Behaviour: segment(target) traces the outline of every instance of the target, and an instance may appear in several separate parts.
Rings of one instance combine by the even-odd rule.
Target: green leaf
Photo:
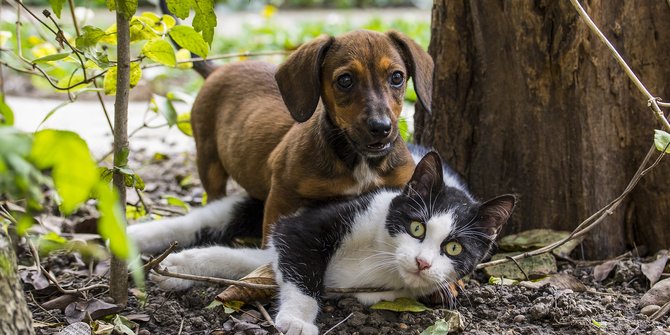
[[[80,136],[73,132],[54,130],[45,130],[35,133],[33,144],[30,154],[30,160],[40,169],[51,169],[55,187],[62,200],[61,209],[64,214],[69,215],[82,203],[88,199],[91,191],[99,180],[98,169],[85,141]]]
[[[10,126],[14,124],[14,115],[12,109],[6,104],[4,95],[0,92],[0,125]]]
[[[518,284],[519,282],[518,280],[510,279],[502,277],[498,277],[492,276],[489,279],[489,284],[494,285],[500,285],[509,286]]]
[[[103,81],[103,87],[105,95],[115,95],[117,90],[117,74],[118,70],[117,66],[113,66],[106,72]],[[133,61],[130,65],[130,86],[131,88],[137,85],[142,75],[142,71],[139,63]]]
[[[124,183],[126,187],[130,187],[139,190],[144,190],[145,185],[141,177],[135,173],[132,169],[125,167],[117,167],[116,170],[124,176]]]
[[[120,315],[116,315],[113,320],[113,323],[114,327],[113,331],[120,334],[129,335],[136,335],[136,333],[131,329],[137,327],[137,324],[129,320],[125,317]]]
[[[131,42],[139,41],[144,40],[150,40],[161,37],[154,28],[159,28],[156,27],[157,21],[155,21],[151,18],[146,16],[136,16],[131,19],[130,25],[130,38]]]
[[[55,15],[60,19],[62,9],[65,2],[65,0],[49,0],[49,4],[50,4]]]
[[[173,48],[170,43],[162,39],[154,39],[147,42],[142,49],[142,53],[155,62],[163,64],[168,66],[175,67],[176,65],[176,59],[175,52]]]
[[[193,4],[193,0],[168,0],[166,1],[169,11],[176,16],[181,19],[186,19],[189,15],[190,9]]]
[[[106,4],[108,9],[112,11],[115,10],[123,15],[126,19],[130,19],[135,13],[137,9],[138,4],[138,0],[106,0]]]
[[[665,150],[665,153],[670,153],[670,134],[662,130],[655,130],[654,143],[657,149],[658,150],[662,152]]]
[[[107,72],[105,73],[103,81],[103,85],[104,93],[107,95],[114,95],[116,94],[117,86],[116,88],[117,83],[116,79],[117,75],[117,66],[112,66],[114,67],[109,68]]]
[[[209,305],[204,308],[207,309],[212,309],[222,305],[224,304],[222,302],[218,300],[213,300]]]
[[[429,310],[426,306],[419,302],[413,299],[405,298],[399,298],[391,302],[387,301],[381,301],[375,304],[370,307],[372,309],[382,310],[386,310],[398,312],[423,312]]]
[[[203,36],[196,32],[193,28],[186,26],[176,26],[171,29],[169,34],[178,45],[184,48],[201,57],[206,58],[209,50],[209,46],[208,45],[203,38]]]
[[[187,204],[182,200],[174,196],[169,195],[165,195],[162,197],[166,199],[168,204],[173,206],[177,206],[185,209],[187,212],[190,211],[190,206]]]
[[[592,324],[601,329],[604,328],[602,324],[599,322],[593,319],[591,319]]]
[[[114,156],[114,166],[117,167],[123,167],[127,166],[128,162],[129,152],[129,148],[127,147],[122,147],[118,154]]]
[[[51,61],[55,61],[60,60],[67,57],[73,53],[67,52],[63,52],[65,53],[59,53],[53,54],[38,58],[32,61],[34,63],[43,63]]]
[[[411,135],[409,131],[408,121],[404,118],[399,118],[398,121],[398,125],[399,133],[404,141],[407,142],[411,142]]]
[[[171,100],[161,96],[154,95],[152,100],[155,102],[156,106],[160,106],[159,110],[165,118],[167,122],[170,127],[174,126],[177,122],[177,113],[174,105]]]
[[[128,238],[125,229],[125,220],[121,206],[119,202],[118,196],[109,184],[103,182],[99,182],[96,187],[96,193],[98,200],[97,206],[101,216],[98,223],[98,230],[101,236],[109,241],[110,250],[118,257],[127,260],[137,255],[137,251],[135,247]]]
[[[82,28],[82,34],[76,38],[75,43],[76,43],[76,47],[82,50],[88,49],[96,45],[100,39],[101,39],[106,35],[104,31],[96,27],[88,25],[83,27]]]
[[[443,319],[439,319],[431,326],[430,326],[423,331],[420,335],[447,335],[449,332],[450,326],[449,328],[449,323],[447,322]]]
[[[224,313],[229,314],[236,313],[234,312],[239,312],[241,309],[245,304],[245,302],[236,300],[230,300],[232,301],[227,301],[223,303],[222,302],[224,309]]]
[[[191,116],[190,112],[186,112],[188,113],[183,113],[178,115],[177,118],[177,126],[180,131],[186,135],[192,137],[193,133],[190,120],[190,116]]]
[[[194,3],[195,15],[193,21],[193,28],[197,31],[201,32],[204,39],[210,46],[213,40],[214,29],[217,25],[217,21],[216,16],[214,12],[214,0],[196,0]]]

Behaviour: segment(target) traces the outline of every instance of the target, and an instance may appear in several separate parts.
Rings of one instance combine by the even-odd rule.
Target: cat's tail
[[[228,196],[211,202],[203,207],[195,209],[183,216],[130,225],[128,229],[128,235],[136,244],[142,253],[158,253],[166,249],[172,242],[177,241],[182,248],[205,244],[224,244],[230,242],[234,236],[249,236],[260,237],[262,231],[263,209],[263,202],[252,198],[245,194]]]

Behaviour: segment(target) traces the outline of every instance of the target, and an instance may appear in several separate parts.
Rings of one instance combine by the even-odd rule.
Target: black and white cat
[[[185,250],[167,257],[162,264],[175,272],[231,278],[240,278],[263,264],[272,263],[279,287],[279,309],[276,319],[276,326],[286,334],[318,334],[315,322],[319,309],[319,301],[327,288],[344,288],[377,287],[388,291],[354,294],[363,304],[404,297],[416,298],[432,293],[472,272],[480,261],[487,256],[501,227],[512,213],[515,203],[514,195],[504,195],[482,203],[477,202],[454,172],[442,163],[437,153],[420,148],[412,148],[416,157],[422,156],[411,179],[404,189],[382,189],[351,199],[302,210],[293,216],[281,219],[276,223],[268,249],[213,247]],[[184,245],[191,245],[201,238],[203,231],[225,235],[226,228],[240,215],[245,222],[251,206],[258,206],[244,196],[232,196],[214,202],[183,217],[130,226],[129,234],[138,244],[143,252],[159,252],[175,239]],[[164,290],[181,290],[192,286],[194,282],[170,277],[152,276]]]

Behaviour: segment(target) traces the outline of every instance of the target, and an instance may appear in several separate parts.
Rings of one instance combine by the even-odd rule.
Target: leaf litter
[[[329,334],[418,334],[435,335],[456,332],[464,334],[600,334],[604,332],[616,334],[657,332],[670,331],[667,314],[654,321],[640,312],[644,294],[656,291],[670,293],[670,279],[659,280],[649,291],[651,281],[664,272],[663,253],[656,258],[646,260],[634,259],[613,260],[594,267],[588,263],[555,261],[556,270],[531,281],[503,279],[508,285],[488,284],[494,281],[481,270],[469,277],[456,300],[456,310],[449,310],[445,304],[429,304],[417,312],[373,309],[362,305],[353,297],[325,298],[317,323],[321,331],[330,330]],[[34,285],[43,286],[30,270],[25,275],[24,287],[36,325],[36,334],[73,334],[74,328],[88,326],[89,334],[179,334],[278,334],[275,328],[251,305],[231,307],[212,303],[225,288],[212,285],[195,287],[185,292],[164,292],[148,281],[145,293],[133,288],[127,306],[121,310],[108,299],[105,289],[90,290],[77,296],[62,294],[51,285],[38,291]],[[143,165],[135,171],[143,177],[147,187],[143,195],[145,202],[153,204],[154,214],[167,216],[183,210],[182,206],[170,206],[162,195],[170,194],[192,207],[199,207],[205,196],[197,178],[182,186],[178,184],[185,176],[196,175],[193,154],[163,155],[158,160],[140,151],[132,154],[131,166]],[[41,259],[42,265],[54,275],[62,287],[73,288],[107,283],[105,263],[57,251]],[[79,220],[78,214],[87,220],[96,213],[95,208],[85,208],[67,220],[57,217],[53,220],[63,223]],[[33,260],[27,250],[19,254],[20,264],[31,265]],[[266,307],[272,316],[276,312],[276,304],[270,300]],[[72,233],[74,225],[68,224],[61,228],[63,234]],[[136,198],[132,205],[141,206],[141,200]],[[657,312],[665,305],[659,299]]]

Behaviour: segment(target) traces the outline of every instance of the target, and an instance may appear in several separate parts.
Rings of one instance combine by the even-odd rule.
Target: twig
[[[526,272],[521,266],[519,263],[517,263],[519,262],[510,256],[505,257],[514,263],[515,263],[518,268],[522,273],[524,276],[526,281],[529,281],[530,279],[527,273]]]
[[[109,286],[105,284],[96,284],[76,289],[65,289],[61,287],[56,278],[53,277],[44,267],[40,265],[41,270],[49,281],[63,294],[81,294],[84,292],[94,289],[103,288],[108,290]]]
[[[159,274],[164,276],[177,278],[189,280],[200,281],[215,284],[232,285],[236,286],[249,288],[254,289],[270,289],[275,290],[279,287],[275,285],[258,284],[240,281],[221,278],[194,275],[178,273],[171,272],[164,268],[157,267],[152,270]]]
[[[69,4],[70,12],[77,36],[80,36],[81,34],[79,27],[78,21],[75,14],[75,9],[74,2],[73,0],[69,0]]]
[[[670,301],[668,301],[660,309],[650,316],[650,319],[654,321],[656,321],[658,320],[665,315],[670,311]]]
[[[345,322],[354,315],[351,312],[348,316],[336,324],[325,332],[324,331],[323,335],[326,335],[333,330]]]
[[[36,268],[37,268],[37,276],[39,276],[42,274],[42,270],[41,263],[38,251],[33,242],[29,239],[27,239],[30,249],[32,255],[34,259]]]
[[[549,252],[561,246],[571,240],[575,239],[584,235],[595,227],[601,222],[617,208],[625,197],[630,193],[644,175],[658,164],[665,154],[662,152],[653,164],[646,169],[647,164],[656,150],[653,144],[652,145],[637,171],[623,192],[615,199],[578,225],[568,236],[560,240],[542,248],[516,255],[511,257],[512,260],[517,260]],[[510,261],[510,259],[501,259],[479,264],[477,269],[498,265]]]
[[[147,273],[152,270],[159,264],[168,256],[171,254],[178,245],[178,241],[175,241],[170,244],[170,246],[157,257],[155,258],[151,258],[143,267],[144,272]]]
[[[569,0],[573,5],[579,14],[591,30],[608,48],[614,57],[624,70],[628,76],[638,89],[647,99],[648,105],[656,117],[663,125],[666,130],[670,132],[670,124],[659,107],[658,97],[653,96],[638,78],[626,62],[597,26],[579,3],[578,0]]]
[[[262,315],[269,324],[278,331],[279,334],[283,335],[283,334],[280,330],[276,328],[276,326],[273,321],[273,320],[267,311],[262,304],[257,301],[253,302],[257,308]]]
[[[182,318],[180,326],[178,333],[178,335],[181,335],[182,333],[184,323],[184,319]]]
[[[281,55],[285,55],[291,53],[288,51],[281,50],[279,51],[271,51],[249,52],[234,53],[219,55],[211,56],[206,58],[206,60],[214,60],[234,58],[241,57],[256,57],[260,56]],[[198,57],[199,58],[192,58],[185,60],[177,61],[177,64],[189,63],[192,62],[203,61],[203,59]],[[164,66],[163,64],[159,63],[153,63],[142,66],[143,69]]]

